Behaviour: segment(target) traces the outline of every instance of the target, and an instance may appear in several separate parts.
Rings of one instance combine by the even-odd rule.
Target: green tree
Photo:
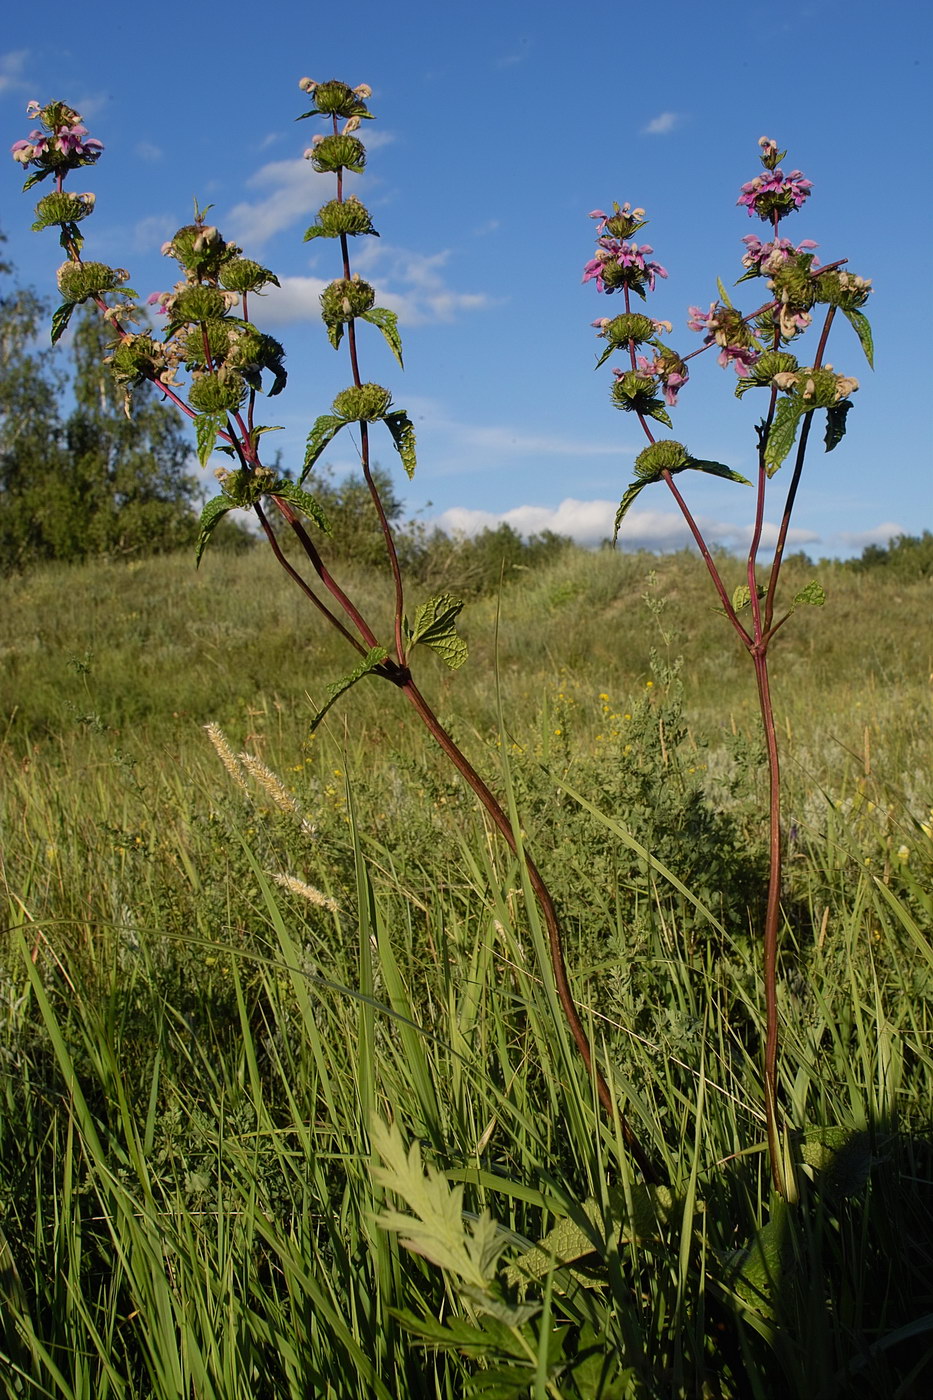
[[[88,308],[77,321],[73,345],[75,406],[66,423],[64,436],[67,466],[60,483],[62,498],[55,514],[57,528],[54,553],[57,557],[78,558],[91,553],[120,555],[161,552],[191,543],[196,535],[198,480],[187,471],[192,450],[176,410],[159,402],[158,391],[147,383],[133,393],[132,418],[125,412],[123,396],[102,361],[112,335],[95,308]]]
[[[93,307],[76,319],[72,347],[74,408],[65,420],[59,406],[66,379],[60,353],[38,347],[47,334],[49,307],[31,290],[14,286],[0,297],[0,573],[45,560],[75,561],[98,554],[121,556],[161,552],[193,543],[197,532],[197,480],[188,470],[192,450],[176,410],[159,402],[158,392],[147,384],[135,393],[131,419],[124,412],[123,395],[101,363],[111,332]],[[0,272],[8,279],[12,269],[0,262]]]
[[[62,464],[58,399],[63,382],[54,351],[37,346],[50,309],[31,289],[14,286],[0,295],[0,571],[8,572],[44,553],[44,516],[47,508],[42,497],[41,484],[57,478]],[[10,265],[0,259],[0,273],[5,279],[13,273]]]

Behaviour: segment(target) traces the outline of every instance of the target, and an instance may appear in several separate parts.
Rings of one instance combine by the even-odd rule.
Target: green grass
[[[3,788],[0,807],[6,933],[0,951],[0,1395],[110,1398],[421,1397],[905,1397],[927,1395],[933,1367],[933,1100],[929,586],[823,570],[828,607],[800,611],[773,657],[787,781],[788,858],[781,972],[782,1088],[801,1201],[787,1210],[770,1198],[760,1089],[761,967],[755,928],[763,881],[762,778],[751,683],[693,559],[571,552],[466,612],[471,663],[453,679],[428,660],[424,686],[473,758],[507,800],[562,909],[574,986],[614,1089],[670,1181],[671,1199],[648,1198],[599,1106],[558,1014],[540,927],[520,870],[388,688],[364,681],[309,741],[312,708],[348,664],[263,557],[153,560],[40,572],[2,584]],[[299,811],[281,811],[260,782],[233,783],[201,728],[210,720],[279,773]],[[518,1289],[506,1273],[559,1223],[577,1245]],[[421,1166],[372,1168],[373,1121],[392,1119]],[[463,1271],[487,1209],[500,1227],[473,1281]],[[321,893],[317,904],[275,881],[285,874]]]

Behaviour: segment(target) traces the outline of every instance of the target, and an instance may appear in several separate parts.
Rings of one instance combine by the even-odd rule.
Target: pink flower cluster
[[[748,249],[742,258],[742,263],[745,268],[761,275],[770,276],[776,272],[792,257],[798,254],[806,253],[816,248],[818,244],[811,240],[805,240],[795,247],[790,240],[782,238],[763,244],[756,235],[747,235],[742,240]],[[814,264],[813,271],[817,270]]]
[[[714,302],[706,313],[698,307],[689,307],[688,328],[694,331],[705,332],[704,343],[709,345],[715,342],[721,346],[718,362],[722,367],[733,366],[738,376],[744,378],[748,376],[749,368],[759,359],[759,354],[748,341],[749,337],[743,321],[739,313]]]
[[[797,169],[785,177],[781,168],[768,170],[742,186],[737,204],[746,205],[750,217],[756,215],[769,222],[774,214],[779,219],[801,206],[809,196],[813,184]]]
[[[11,149],[12,158],[24,167],[34,165],[46,169],[57,169],[67,166],[75,167],[92,163],[98,159],[104,148],[99,140],[87,137],[87,128],[78,122],[57,126],[47,131],[37,128],[31,132],[28,139],[15,142]],[[41,115],[42,110],[37,102],[31,101],[27,107],[27,115],[33,119]]]
[[[647,256],[654,252],[650,245],[639,245],[604,236],[599,238],[596,256],[585,265],[583,281],[595,280],[598,292],[610,293],[625,284],[641,288],[646,285],[653,291],[656,277],[667,278],[668,272],[658,263],[650,260]],[[607,277],[611,279],[613,285],[606,285]],[[622,269],[622,275],[616,274],[615,269]]]

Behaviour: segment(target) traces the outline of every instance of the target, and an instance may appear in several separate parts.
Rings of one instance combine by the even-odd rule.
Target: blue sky
[[[640,235],[669,273],[645,309],[675,324],[669,340],[685,354],[701,342],[685,325],[688,305],[706,305],[739,276],[743,234],[767,231],[735,204],[740,185],[758,173],[757,137],[771,135],[815,184],[810,202],[781,228],[792,240],[815,239],[821,262],[848,256],[850,269],[873,280],[874,375],[847,324],[834,331],[828,359],[861,382],[845,441],[830,456],[813,450],[798,501],[791,544],[815,555],[858,553],[866,543],[933,527],[933,481],[922,340],[929,319],[931,18],[923,3],[807,0],[758,7],[731,0],[604,8],[495,1],[359,0],[352,7],[282,3],[164,9],[97,2],[83,16],[54,0],[24,20],[8,19],[0,62],[0,112],[7,145],[29,133],[26,101],[62,98],[78,108],[106,154],[73,185],[98,192],[97,210],[87,225],[86,255],[126,267],[143,297],[175,280],[159,246],[191,213],[195,196],[223,231],[278,274],[284,286],[251,314],[286,344],[290,385],[269,409],[286,462],[299,465],[309,424],[350,380],[346,359],[330,348],[316,310],[319,291],[338,271],[334,242],[301,238],[333,186],[301,157],[319,123],[294,121],[307,102],[297,85],[301,76],[370,84],[375,122],[363,124],[369,167],[355,185],[382,237],[354,243],[355,268],[375,284],[378,303],[398,311],[407,355],[403,376],[373,329],[361,345],[363,375],[386,384],[416,423],[419,473],[400,487],[410,511],[464,530],[504,518],[524,532],[551,527],[591,543],[605,536],[641,445],[637,420],[610,405],[611,363],[593,371],[599,345],[589,323],[622,307],[580,280],[595,241],[589,211],[627,200],[646,209],[651,223]],[[748,475],[754,459],[755,393],[734,399],[734,377],[708,354],[697,361],[674,415],[674,434],[698,457],[717,459]],[[20,194],[21,170],[6,160],[0,221],[20,278],[51,294],[60,253],[54,233],[30,234],[32,199]],[[749,489],[690,473],[679,480],[711,538],[737,548],[747,536],[753,494]],[[622,535],[627,544],[668,549],[687,539],[673,500],[661,485],[641,494]],[[350,439],[341,434],[327,459],[341,475],[355,466]],[[777,520],[784,482],[780,474],[766,515]],[[377,458],[396,471],[397,459],[387,436]]]

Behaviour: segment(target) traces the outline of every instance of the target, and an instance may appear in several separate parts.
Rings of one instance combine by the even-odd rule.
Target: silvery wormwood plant
[[[286,385],[283,346],[251,320],[252,299],[278,279],[224,238],[202,209],[164,245],[163,253],[177,263],[181,276],[170,291],[148,298],[166,317],[161,337],[144,323],[126,270],[83,259],[83,223],[94,210],[94,194],[66,191],[66,178],[101,158],[102,144],[88,135],[78,112],[62,102],[30,103],[26,113],[40,125],[11,149],[14,159],[30,172],[25,190],[49,179],[55,188],[38,201],[33,229],[58,228],[66,259],[57,273],[62,302],[52,318],[52,342],[61,338],[77,305],[94,303],[114,333],[107,364],[130,400],[133,388],[149,382],[194,423],[198,456],[203,466],[217,449],[232,460],[217,472],[221,492],[203,508],[197,545],[198,561],[223,515],[237,508],[254,514],[278,562],[324,620],[339,632],[358,659],[352,670],[333,686],[312,724],[318,724],[336,699],[368,675],[398,688],[478,799],[507,845],[522,860],[544,920],[555,986],[562,1010],[605,1112],[616,1121],[647,1183],[658,1183],[659,1170],[622,1113],[596,1060],[570,990],[559,923],[550,892],[499,801],[438,719],[414,681],[411,662],[418,647],[428,647],[454,670],[464,663],[468,650],[455,625],[463,603],[446,593],[427,599],[410,616],[395,541],[371,467],[370,431],[380,423],[387,430],[409,477],[415,469],[415,435],[408,414],[394,406],[388,388],[362,379],[358,327],[362,321],[380,330],[401,366],[402,346],[394,313],[375,305],[375,289],[351,269],[350,240],[377,235],[365,206],[344,188],[346,173],[362,174],[367,152],[357,132],[370,119],[368,86],[303,79],[299,85],[314,103],[299,119],[320,118],[326,126],[304,154],[317,172],[334,176],[336,193],[320,209],[304,239],[330,239],[339,247],[340,274],[321,294],[321,312],[332,347],[347,346],[352,381],[314,423],[298,482],[263,464],[264,436],[276,428],[255,421],[259,396],[275,397]],[[394,586],[394,619],[390,638],[381,637],[330,572],[309,529],[329,533],[324,511],[304,485],[326,448],[342,432],[355,432],[362,469],[382,532]],[[314,588],[284,554],[268,515],[271,508],[289,526],[317,581]]]
[[[825,415],[824,447],[831,452],[843,438],[858,380],[837,372],[825,359],[831,327],[840,311],[855,331],[870,366],[873,355],[871,329],[862,309],[871,291],[870,281],[847,271],[844,258],[820,267],[810,239],[795,245],[779,233],[783,221],[804,206],[813,185],[798,169],[785,175],[780,165],[786,156],[768,136],[758,141],[763,172],[742,186],[737,203],[768,226],[768,242],[747,234],[739,282],[764,282],[767,294],[753,312],[745,313],[734,306],[721,281],[709,310],[691,306],[687,325],[705,338],[702,347],[683,356],[663,341],[672,325],[633,310],[632,294],[644,301],[667,272],[653,257],[653,247],[633,241],[646,222],[644,209],[614,204],[612,212],[593,211],[599,243],[582,277],[606,295],[621,293],[625,311],[613,318],[601,318],[593,324],[605,344],[596,367],[618,352],[625,367],[613,369],[612,403],[637,417],[648,443],[635,460],[635,479],[622,496],[615,523],[616,535],[635,498],[650,484],[663,483],[676,500],[709,572],[722,612],[753,664],[769,768],[770,873],[763,937],[766,1026],[763,1083],[769,1154],[774,1186],[783,1197],[793,1200],[795,1189],[782,1138],[778,1100],[777,972],[782,864],[780,761],[772,702],[768,658],[772,641],[799,605],[822,605],[825,593],[814,580],[780,609],[778,587],[790,522],[814,421],[821,410]],[[654,423],[673,428],[669,412],[689,378],[689,361],[709,349],[718,349],[718,364],[737,373],[736,397],[758,390],[766,405],[756,428],[755,508],[744,582],[729,595],[714,558],[674,479],[685,470],[698,470],[747,485],[751,483],[724,464],[695,457],[678,440],[655,437]],[[775,548],[769,565],[761,573],[758,565],[769,483],[793,452],[793,464],[783,503]],[[809,364],[798,347],[811,329],[819,337]]]

